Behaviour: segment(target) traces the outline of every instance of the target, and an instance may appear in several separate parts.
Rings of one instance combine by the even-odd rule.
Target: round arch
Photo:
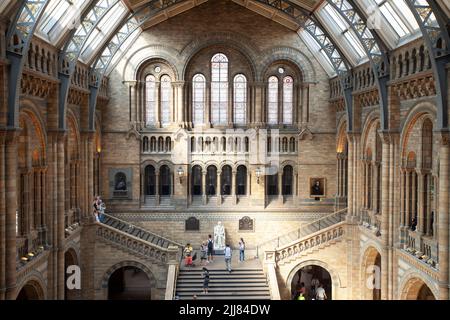
[[[361,259],[361,270],[360,274],[361,284],[361,298],[367,300],[381,300],[381,249],[377,244],[371,243],[364,247],[362,251],[363,253]],[[368,282],[369,280],[376,281],[371,283],[374,287],[370,289]],[[372,272],[371,277],[368,277],[369,272]]]
[[[335,300],[339,299],[339,290],[338,290],[341,286],[341,281],[337,272],[331,267],[326,263],[319,260],[308,260],[300,263],[293,268],[289,273],[286,282],[286,289],[291,291],[291,284],[295,276],[299,270],[307,266],[311,266],[311,265],[320,267],[326,270],[330,275],[331,279],[333,299]]]
[[[109,281],[114,272],[121,268],[128,267],[132,267],[137,268],[144,272],[147,277],[149,281],[150,288],[156,288],[156,279],[153,274],[153,273],[148,267],[141,263],[136,261],[129,260],[123,261],[116,264],[110,267],[104,274],[100,281],[100,285],[101,295],[105,301],[108,297],[108,287]]]
[[[429,280],[422,277],[421,275],[414,271],[411,271],[404,276],[400,284],[399,299],[404,300],[436,300],[438,296],[438,291],[435,287]]]
[[[46,293],[45,289],[46,287],[45,282],[41,274],[35,271],[31,275],[22,281],[18,288],[17,293],[16,300],[46,300]]]

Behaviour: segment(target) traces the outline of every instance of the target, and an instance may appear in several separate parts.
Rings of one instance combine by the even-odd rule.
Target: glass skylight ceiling
[[[70,30],[77,28],[75,35],[82,31],[79,26],[82,14],[89,12],[85,23],[96,24],[95,15],[90,11],[94,4],[107,12],[90,34],[81,52],[80,60],[85,63],[91,63],[103,50],[104,46],[121,23],[130,12],[121,0],[50,0],[37,28],[37,34],[51,43],[63,47],[62,41]],[[411,40],[420,35],[419,28],[412,13],[404,0],[357,0],[355,2],[363,14],[372,33],[376,32],[386,44],[390,50]],[[315,19],[319,21],[324,32],[328,34],[339,47],[340,51],[353,67],[369,60],[366,53],[357,36],[342,16],[325,0],[320,7],[316,9],[313,15]],[[317,57],[327,73],[334,75],[333,66],[327,55],[316,41],[307,31],[300,29],[298,33],[310,49]],[[114,55],[109,71],[120,59],[126,50],[137,38],[142,31],[139,27],[132,35]],[[435,0],[446,10],[450,10],[450,1],[444,0]],[[4,10],[12,0],[0,0],[0,12]],[[345,6],[351,6],[347,0],[331,0],[336,3],[343,1]],[[426,4],[426,0],[418,0],[418,2]]]

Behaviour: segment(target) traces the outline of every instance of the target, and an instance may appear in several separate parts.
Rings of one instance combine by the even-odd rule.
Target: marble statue
[[[224,250],[225,248],[225,231],[224,227],[221,223],[220,220],[217,225],[214,228],[214,250]]]

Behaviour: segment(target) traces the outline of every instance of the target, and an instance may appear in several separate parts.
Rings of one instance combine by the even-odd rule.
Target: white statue
[[[217,225],[214,228],[214,250],[224,250],[225,248],[225,231],[224,227],[221,223],[220,220]]]

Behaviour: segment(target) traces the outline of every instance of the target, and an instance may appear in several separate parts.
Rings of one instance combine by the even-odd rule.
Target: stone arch
[[[41,148],[41,156],[44,161],[46,158],[47,135],[44,129],[45,127],[44,123],[36,106],[31,102],[24,104],[19,115],[19,122],[25,118],[31,122],[34,130],[37,135],[36,139],[37,138]]]
[[[199,37],[192,41],[182,49],[179,55],[180,58],[183,62],[183,71],[182,69],[183,80],[188,80],[185,77],[189,63],[195,55],[205,48],[216,45],[222,45],[227,46],[240,52],[247,60],[252,70],[252,79],[257,79],[258,73],[258,69],[254,61],[258,61],[258,59],[260,52],[249,37],[235,32],[215,32],[213,33],[208,33],[203,37]]]
[[[344,120],[340,122],[338,126],[338,132],[336,146],[336,152],[339,153],[345,153],[346,151],[346,146],[348,142],[348,140],[346,132],[347,124],[346,120]]]
[[[101,296],[106,300],[108,296],[108,283],[111,276],[115,271],[121,268],[126,267],[135,267],[143,271],[147,276],[150,282],[150,286],[155,289],[157,281],[153,273],[150,268],[143,264],[139,262],[131,260],[127,260],[118,263],[110,267],[104,274],[100,281]]]
[[[124,81],[132,79],[137,80],[142,69],[144,64],[150,60],[165,60],[169,66],[171,66],[175,73],[175,77],[174,81],[180,80],[180,76],[182,72],[178,66],[183,63],[178,59],[179,55],[179,51],[172,47],[164,45],[148,45],[140,48],[133,52],[129,57],[124,64],[122,71],[123,76],[122,77]]]
[[[408,114],[401,130],[400,140],[401,152],[401,158],[405,160],[408,153],[407,146],[411,132],[419,120],[422,126],[424,119],[429,119],[433,125],[433,127],[436,127],[436,112],[435,107],[432,103],[426,102],[422,102],[413,107]]]
[[[277,61],[287,61],[292,63],[300,69],[303,78],[301,80],[304,82],[316,82],[316,75],[315,70],[312,63],[310,59],[301,52],[294,48],[290,47],[275,47],[264,51],[260,55],[256,61],[261,61],[258,65],[258,71],[256,80],[261,81],[267,69],[271,65]]]
[[[23,279],[17,287],[18,288],[16,298],[16,300],[21,298],[21,293],[26,293],[25,294],[29,297],[22,297],[27,298],[31,300],[46,300],[46,283],[41,273],[36,271],[32,271],[27,277]],[[24,292],[21,291],[25,290]]]
[[[400,289],[399,294],[399,300],[418,300],[421,289],[425,286],[429,289],[432,294],[434,299],[437,299],[439,296],[438,290],[432,281],[420,275],[420,274],[413,270],[413,271],[408,272],[403,276],[399,286]]]
[[[285,160],[280,164],[279,171],[282,174],[285,166],[291,166],[293,170],[293,173],[294,175],[297,174],[297,169],[298,171],[297,164],[294,162],[296,161],[289,160]]]
[[[339,299],[338,292],[340,291],[337,289],[343,287],[339,276],[337,272],[325,262],[319,260],[311,259],[312,260],[307,260],[300,263],[293,267],[289,273],[287,279],[286,284],[286,288],[290,293],[291,288],[290,287],[293,280],[298,271],[304,267],[312,265],[321,267],[327,271],[330,275],[332,283],[332,289],[333,299],[335,300]]]
[[[381,284],[381,273],[377,273],[375,265],[379,267],[381,272],[381,249],[378,244],[371,242],[366,245],[362,250],[361,263],[361,270],[360,274],[361,280],[361,298],[369,300],[377,300],[381,299],[381,288],[369,288],[367,281],[369,280],[367,276],[369,268],[372,273],[374,273],[373,279]]]

